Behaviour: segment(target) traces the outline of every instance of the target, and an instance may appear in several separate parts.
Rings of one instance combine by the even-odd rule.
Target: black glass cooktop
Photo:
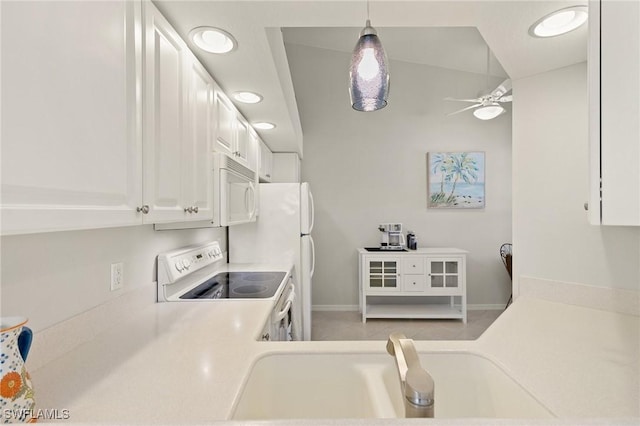
[[[180,296],[180,299],[232,299],[255,298],[269,298],[275,295],[278,288],[287,273],[284,272],[227,272],[218,274],[184,294]]]

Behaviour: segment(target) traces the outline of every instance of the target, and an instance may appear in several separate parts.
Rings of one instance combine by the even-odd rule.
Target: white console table
[[[435,319],[449,318],[460,319],[466,324],[467,318],[466,281],[466,257],[467,251],[454,248],[424,248],[404,252],[392,251],[368,251],[364,248],[359,248],[360,307],[362,314],[362,321],[366,322],[367,318],[412,318]]]

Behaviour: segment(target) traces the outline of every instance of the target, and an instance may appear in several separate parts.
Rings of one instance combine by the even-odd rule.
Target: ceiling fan
[[[513,97],[509,92],[512,90],[512,84],[510,79],[506,79],[499,85],[489,93],[480,96],[476,98],[464,99],[460,99],[448,97],[443,100],[451,101],[471,102],[475,104],[448,114],[448,116],[460,113],[465,111],[472,110],[475,117],[482,120],[490,120],[502,114],[505,110],[501,103],[511,102]],[[487,87],[489,87],[489,69],[490,51],[487,45]]]

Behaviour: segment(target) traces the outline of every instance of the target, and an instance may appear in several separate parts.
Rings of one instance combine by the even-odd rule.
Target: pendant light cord
[[[487,68],[486,83],[486,90],[490,90],[489,79],[490,81],[490,48],[488,44],[487,45],[487,60],[486,64],[487,64],[486,70]]]
[[[367,8],[367,21],[371,21],[370,20],[369,11],[370,13],[369,4],[369,0],[367,0],[366,4]]]

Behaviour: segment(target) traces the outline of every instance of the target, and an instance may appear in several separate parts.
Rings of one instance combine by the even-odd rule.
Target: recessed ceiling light
[[[535,22],[529,29],[529,35],[536,37],[551,37],[567,33],[581,26],[587,21],[588,15],[588,8],[585,6],[573,6],[558,10],[549,14]]]
[[[234,99],[235,99],[240,102],[245,103],[252,104],[261,102],[263,98],[262,96],[256,93],[252,92],[245,91],[241,91],[239,92],[235,92],[233,95]]]
[[[211,53],[222,54],[231,52],[237,48],[237,42],[231,34],[221,29],[212,27],[196,27],[189,34],[190,37],[197,46],[201,49]]]
[[[252,124],[255,129],[264,130],[270,130],[275,128],[276,127],[273,123],[265,122],[257,122]]]

